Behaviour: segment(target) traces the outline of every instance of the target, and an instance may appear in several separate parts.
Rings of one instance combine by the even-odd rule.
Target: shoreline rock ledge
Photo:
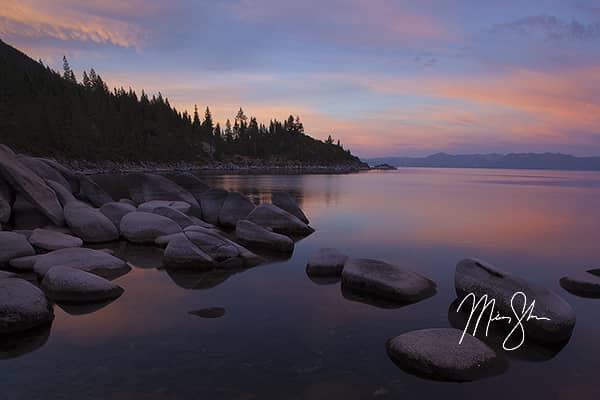
[[[377,260],[367,259],[350,258],[345,261],[342,273],[342,287],[358,293],[386,299],[396,302],[409,304],[423,300],[434,295],[436,291],[436,284],[432,281],[415,272],[403,267]]]
[[[576,320],[575,312],[568,303],[557,294],[550,290],[517,277],[481,260],[473,259],[465,259],[457,263],[455,275],[455,287],[457,295],[461,299],[469,293],[474,293],[478,300],[485,294],[490,299],[495,299],[495,310],[506,316],[514,316],[511,306],[511,300],[515,292],[523,292],[527,297],[528,306],[535,299],[535,308],[533,313],[539,317],[545,317],[551,320],[532,319],[523,322],[527,337],[542,343],[559,343],[568,340],[572,333]]]
[[[428,379],[442,381],[463,382],[472,381],[500,374],[506,370],[507,362],[491,348],[480,340],[470,335],[466,334],[460,344],[459,341],[463,332],[457,329],[449,328],[436,328],[408,332],[387,341],[386,346],[389,357],[400,369],[417,376]]]

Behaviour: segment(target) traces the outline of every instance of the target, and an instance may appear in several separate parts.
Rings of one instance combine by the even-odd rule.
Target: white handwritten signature
[[[513,323],[513,317],[515,324],[507,335],[502,344],[503,349],[507,351],[512,351],[517,349],[522,346],[525,340],[525,328],[523,323],[532,320],[550,320],[550,318],[537,316],[533,313],[535,306],[535,299],[527,307],[527,297],[524,292],[518,291],[513,294],[510,304],[514,317],[501,315],[497,310],[494,315],[496,300],[493,298],[489,299],[487,294],[483,295],[478,301],[475,293],[470,293],[464,297],[458,306],[457,311],[458,313],[467,300],[472,300],[471,309],[470,314],[458,344],[463,342],[464,337],[467,333],[472,320],[478,308],[482,306],[481,311],[478,316],[472,331],[472,336],[476,335],[480,323],[485,312],[489,308],[490,313],[485,330],[485,336],[487,337],[491,323],[497,321],[505,321],[509,324]],[[520,339],[517,345],[511,347],[508,344],[513,335],[520,335]],[[516,310],[515,299],[522,297],[523,305],[520,310]]]

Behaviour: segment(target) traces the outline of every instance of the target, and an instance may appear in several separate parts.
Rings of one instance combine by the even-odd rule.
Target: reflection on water
[[[134,266],[131,272],[114,280],[126,290],[119,299],[88,314],[54,306],[56,316],[51,332],[0,348],[0,385],[3,399],[141,398],[148,399],[204,398],[222,399],[364,399],[386,394],[390,398],[549,398],[598,398],[600,391],[596,379],[600,368],[598,300],[575,297],[561,289],[557,281],[569,272],[600,266],[600,210],[600,173],[585,172],[407,169],[344,175],[206,176],[210,184],[250,195],[255,202],[269,201],[272,190],[292,192],[318,231],[298,243],[291,258],[236,273],[169,273],[159,269],[161,250],[118,243],[110,247]],[[511,357],[508,372],[482,381],[458,385],[423,380],[399,370],[386,356],[385,341],[409,330],[457,325],[448,312],[454,296],[453,276],[456,262],[466,257],[482,258],[559,292],[577,311],[577,324],[570,342],[560,349],[533,348]],[[380,308],[342,293],[339,281],[313,282],[304,272],[308,255],[320,247],[335,247],[350,255],[396,262],[435,280],[438,294],[419,303],[397,308]],[[121,178],[106,176],[98,178],[118,198],[125,196]],[[218,306],[228,311],[222,318],[204,319],[188,312]]]

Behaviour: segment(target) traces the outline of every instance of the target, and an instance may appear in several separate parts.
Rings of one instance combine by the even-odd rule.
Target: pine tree
[[[76,80],[75,76],[70,66],[66,57],[67,56],[63,56],[63,78],[68,81],[72,83],[77,83]]]
[[[212,135],[214,127],[214,126],[211,113],[208,106],[207,105],[205,112],[205,118],[202,124],[202,127],[204,131],[208,135]]]
[[[86,71],[84,69],[83,74],[82,82],[84,87],[89,88],[91,87],[91,85],[89,77]]]
[[[198,109],[197,105],[194,105],[193,124],[192,122],[194,130],[195,129],[197,129],[201,126],[199,116]]]

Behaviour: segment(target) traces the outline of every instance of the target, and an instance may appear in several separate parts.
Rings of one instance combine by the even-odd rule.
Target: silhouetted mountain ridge
[[[509,169],[546,169],[569,170],[600,170],[600,157],[578,157],[571,155],[559,153],[518,153],[500,154],[496,153],[482,154],[462,154],[454,155],[441,152],[424,157],[390,157],[368,158],[362,159],[370,165],[386,163],[398,167],[427,167],[450,168],[486,168]]]

